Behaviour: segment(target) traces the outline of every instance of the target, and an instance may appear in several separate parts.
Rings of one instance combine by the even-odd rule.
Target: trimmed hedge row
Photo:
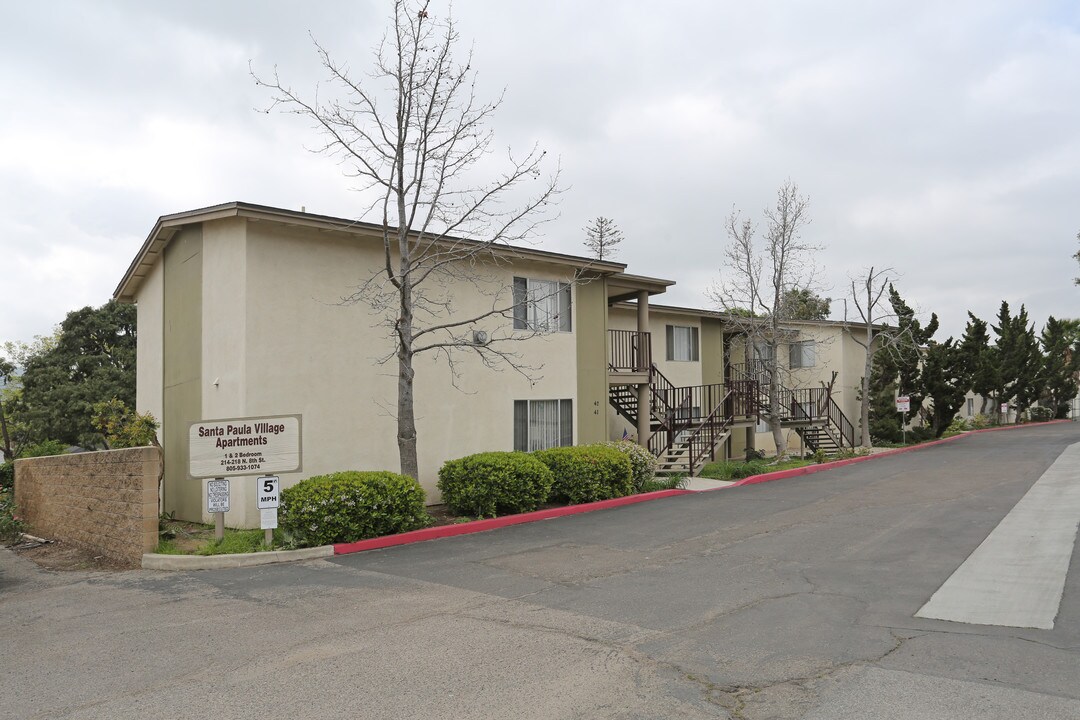
[[[621,497],[639,491],[654,477],[655,459],[645,450],[632,443],[618,442],[593,445],[554,448],[535,452],[487,452],[447,461],[439,471],[438,487],[447,506],[457,515],[487,517],[532,511],[550,499],[575,504]],[[318,545],[352,541],[418,529],[429,525],[431,520],[425,509],[425,493],[415,479],[389,472],[344,471],[306,479],[281,492],[280,526],[297,545]]]
[[[561,447],[530,453],[516,452],[496,452],[482,453],[446,462],[439,472],[438,487],[446,504],[453,513],[483,517],[536,510],[543,501],[554,500],[574,504],[608,499],[629,495],[642,488],[655,474],[655,460],[648,451],[632,443],[618,442],[583,446]]]

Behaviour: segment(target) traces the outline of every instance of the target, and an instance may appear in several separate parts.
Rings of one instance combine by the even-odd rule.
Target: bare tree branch
[[[335,159],[365,199],[364,217],[377,214],[382,227],[383,250],[379,268],[361,281],[341,302],[363,304],[382,319],[378,322],[394,340],[394,352],[379,361],[398,360],[397,428],[402,473],[418,478],[413,358],[419,353],[432,352],[447,363],[455,387],[461,370],[456,354],[464,351],[487,367],[505,366],[525,375],[536,370],[502,344],[526,340],[542,332],[521,329],[498,332],[513,320],[513,298],[505,299],[505,288],[485,270],[500,264],[500,256],[510,245],[532,241],[561,194],[558,165],[545,179],[546,152],[534,145],[522,158],[508,152],[508,168],[487,182],[477,184],[468,176],[489,153],[494,136],[486,125],[501,104],[501,95],[491,102],[477,100],[471,52],[460,62],[454,59],[459,36],[452,16],[436,17],[427,0],[396,0],[387,31],[376,50],[371,72],[359,77],[314,39],[316,53],[329,81],[307,97],[280,80],[276,69],[268,79],[250,71],[256,83],[270,92],[269,110],[296,114],[312,121],[323,142],[313,150]],[[478,291],[492,298],[488,309],[462,314],[455,300],[464,293]],[[488,344],[473,343],[472,325],[491,322],[496,326]]]

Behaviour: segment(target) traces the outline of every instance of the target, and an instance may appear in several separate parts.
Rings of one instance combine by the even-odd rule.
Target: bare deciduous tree
[[[616,246],[620,244],[624,238],[622,232],[617,227],[612,219],[600,216],[584,229],[586,236],[584,244],[599,261],[610,260],[616,253]]]
[[[816,289],[818,272],[813,262],[813,255],[820,247],[801,238],[801,231],[810,221],[808,214],[809,200],[800,194],[796,184],[789,179],[779,188],[775,205],[764,210],[765,227],[760,248],[755,239],[757,233],[753,222],[734,210],[727,219],[726,228],[730,241],[724,252],[725,261],[719,282],[710,289],[709,296],[722,310],[730,314],[730,322],[745,339],[748,347],[760,350],[768,401],[768,423],[780,457],[786,455],[786,437],[782,427],[783,401],[780,390],[785,384],[786,369],[780,361],[779,347],[790,334],[783,326],[791,318],[785,315],[793,306],[784,300],[791,292]]]
[[[864,338],[853,332],[849,335],[865,352],[864,372],[861,382],[861,398],[860,409],[861,431],[860,445],[867,448],[871,447],[869,414],[871,401],[870,388],[875,355],[896,341],[898,337],[895,328],[883,327],[897,318],[889,305],[887,291],[891,281],[890,273],[896,274],[892,268],[876,269],[872,266],[857,278],[851,278],[851,295],[859,317],[859,323],[864,333]]]
[[[509,153],[505,169],[490,182],[477,182],[473,170],[491,150],[492,132],[486,126],[502,99],[486,102],[477,100],[470,53],[462,63],[453,58],[459,35],[449,12],[438,17],[428,1],[396,0],[371,73],[355,73],[315,41],[316,51],[329,80],[309,96],[295,91],[274,74],[265,79],[251,72],[257,84],[272,91],[271,107],[310,119],[325,140],[316,150],[338,159],[346,176],[356,181],[366,206],[360,217],[378,216],[382,227],[384,266],[363,281],[344,301],[365,303],[383,318],[395,348],[383,361],[397,359],[396,423],[401,473],[419,478],[414,393],[414,357],[425,352],[442,354],[455,374],[454,353],[473,352],[488,366],[509,366],[521,372],[529,370],[514,351],[499,343],[526,338],[529,333],[493,332],[488,343],[475,343],[472,328],[478,323],[512,321],[515,299],[507,287],[494,287],[485,271],[501,261],[496,250],[532,240],[559,192],[558,169],[543,175],[544,152],[535,146],[522,157]],[[453,301],[463,282],[481,290],[490,300],[482,311],[460,312]]]

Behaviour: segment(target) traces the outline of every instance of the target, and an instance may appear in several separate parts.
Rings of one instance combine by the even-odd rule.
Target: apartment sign
[[[904,413],[910,412],[910,396],[900,396],[896,398],[896,411]]]
[[[268,475],[281,472],[294,472],[302,469],[302,424],[300,415],[239,418],[193,422],[189,426],[189,477],[194,479],[249,475]]]

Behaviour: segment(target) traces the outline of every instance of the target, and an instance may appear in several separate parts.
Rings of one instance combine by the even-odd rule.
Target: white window
[[[969,418],[974,416],[974,402],[973,398],[967,398],[966,404],[967,416]]]
[[[766,342],[758,340],[753,342],[753,349],[754,361],[771,362],[774,357],[773,346]]]
[[[699,342],[698,327],[690,327],[666,325],[666,359],[670,361],[699,361]]]
[[[563,282],[513,277],[513,328],[518,329],[531,330],[541,332],[571,332],[571,285]]]
[[[561,446],[573,445],[573,418],[572,401],[568,399],[561,400],[514,400],[514,450],[528,452]]]
[[[789,366],[791,369],[815,367],[816,363],[816,341],[808,340],[809,341],[795,342],[790,344],[789,349]]]

